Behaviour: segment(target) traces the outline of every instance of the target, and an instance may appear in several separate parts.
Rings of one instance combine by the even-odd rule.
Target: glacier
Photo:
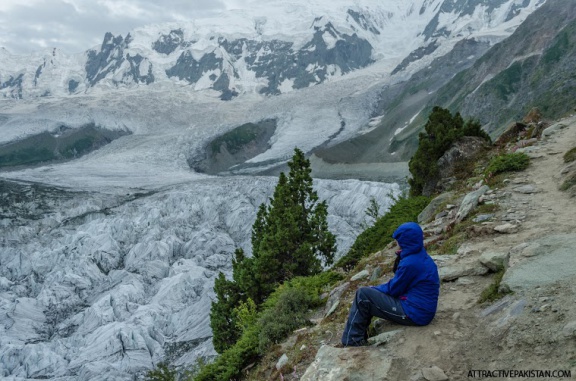
[[[236,247],[241,247],[249,253],[251,228],[258,206],[271,196],[277,178],[253,176],[202,179],[141,193],[123,194],[80,191],[18,183],[11,185],[14,195],[30,194],[29,199],[19,200],[20,213],[11,217],[3,216],[0,255],[0,374],[9,379],[46,378],[80,380],[131,379],[167,359],[177,366],[189,366],[199,357],[210,358],[215,355],[210,339],[209,317],[210,303],[214,299],[213,282],[220,271],[231,276],[231,258]],[[364,212],[373,197],[385,211],[400,191],[398,185],[356,181],[314,180],[320,199],[327,200],[329,207],[329,227],[336,235],[339,255],[348,249],[356,236],[368,222]],[[3,195],[8,198],[10,191],[3,187]]]

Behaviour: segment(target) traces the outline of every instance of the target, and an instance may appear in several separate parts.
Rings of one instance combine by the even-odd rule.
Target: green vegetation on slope
[[[221,152],[221,149],[224,145],[230,154],[238,153],[244,146],[254,141],[259,136],[265,133],[267,129],[274,128],[276,123],[276,120],[265,120],[256,124],[254,123],[247,123],[239,126],[215,139],[210,143],[209,147],[213,155]]]
[[[510,153],[496,156],[491,159],[485,171],[486,176],[489,178],[501,173],[508,172],[516,171],[520,171],[526,169],[530,162],[530,158],[524,153]]]
[[[79,157],[99,148],[109,143],[113,140],[129,132],[123,131],[112,131],[100,128],[93,123],[90,123],[78,128],[70,128],[65,126],[61,126],[54,132],[43,132],[39,134],[28,137],[18,141],[8,143],[0,146],[0,167],[12,167],[26,165],[33,165],[58,160],[65,160]]]
[[[396,202],[385,215],[378,219],[373,226],[367,229],[358,236],[348,253],[341,258],[334,266],[341,268],[347,271],[353,269],[361,259],[373,253],[383,249],[392,241],[392,234],[402,223],[416,221],[419,214],[426,207],[430,201],[429,197],[418,196],[420,197],[402,198],[396,201]]]
[[[412,178],[408,181],[411,187],[410,192],[411,196],[417,196],[421,195],[430,196],[433,192],[433,187],[429,184],[436,184],[439,178],[439,169],[437,165],[438,160],[450,147],[455,142],[463,136],[478,136],[490,141],[490,137],[482,129],[478,122],[470,120],[464,122],[459,113],[451,114],[449,110],[438,107],[434,107],[425,126],[425,131],[419,134],[419,139],[418,148],[409,163],[409,168]]]
[[[569,163],[575,161],[576,161],[576,147],[574,147],[564,154],[563,158],[565,163]]]
[[[321,293],[329,286],[342,278],[339,274],[332,272],[325,272],[314,276],[304,277],[297,277],[284,283],[275,290],[261,307],[261,312],[251,311],[249,307],[244,315],[249,317],[243,320],[248,323],[242,328],[239,340],[232,346],[224,351],[213,363],[206,365],[193,377],[193,381],[227,381],[233,379],[240,379],[244,368],[259,359],[273,345],[278,343],[287,337],[293,330],[309,323],[307,316],[309,309],[320,306],[324,301],[320,297]]]
[[[262,204],[259,209],[252,230],[252,257],[246,257],[241,249],[237,249],[233,265],[233,280],[226,280],[221,273],[215,283],[217,301],[213,302],[210,316],[214,346],[217,352],[222,353],[234,345],[238,337],[237,325],[238,317],[234,309],[240,303],[245,303],[251,300],[259,307],[278,286],[293,277],[313,275],[322,272],[322,264],[331,265],[336,250],[335,237],[328,229],[326,202],[319,202],[318,197],[312,186],[310,163],[304,156],[302,151],[296,149],[293,158],[288,164],[290,170],[287,176],[282,172],[269,205]]]

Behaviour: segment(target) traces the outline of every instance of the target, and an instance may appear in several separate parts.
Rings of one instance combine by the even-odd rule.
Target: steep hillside
[[[267,365],[254,372],[249,372],[247,379],[322,380],[442,380],[531,378],[568,380],[576,378],[576,309],[573,302],[576,295],[576,257],[572,249],[576,243],[573,192],[565,192],[561,186],[574,170],[573,155],[576,145],[576,117],[571,117],[554,124],[544,131],[542,139],[532,146],[518,149],[518,144],[509,146],[510,150],[522,151],[531,157],[531,163],[525,171],[507,174],[497,185],[480,187],[477,178],[468,180],[468,187],[441,195],[427,216],[422,215],[428,249],[438,265],[442,283],[438,313],[430,325],[423,327],[404,327],[379,319],[374,320],[369,346],[356,348],[337,348],[353,295],[358,287],[383,283],[391,277],[390,270],[395,248],[393,244],[364,261],[331,293],[326,307],[317,312],[316,326],[299,330],[266,357]],[[457,241],[452,254],[447,252],[448,246],[439,244],[446,233],[455,235],[465,233],[467,238]],[[471,211],[470,216],[459,223],[456,218],[473,197],[482,204]]]
[[[563,0],[550,0],[533,14],[517,29],[513,35],[490,50],[469,69],[459,74],[439,92],[429,104],[439,104],[449,108],[461,110],[463,115],[477,118],[493,136],[500,135],[509,122],[521,118],[532,107],[538,106],[547,118],[557,118],[571,110],[571,101],[576,93],[576,83],[573,78],[576,49],[575,31],[576,27],[576,3]]]
[[[374,113],[373,128],[367,133],[318,153],[323,158],[328,161],[360,162],[409,160],[416,147],[417,136],[432,108],[437,105],[461,112],[463,116],[477,119],[492,136],[499,136],[510,122],[519,119],[533,107],[539,107],[547,118],[559,118],[571,109],[571,101],[576,91],[573,77],[575,48],[574,35],[576,12],[576,3],[563,0],[549,0],[528,17],[510,37],[492,47],[480,38],[460,41],[448,54],[434,59],[429,66],[417,72],[406,81],[386,87],[382,93],[378,107]]]

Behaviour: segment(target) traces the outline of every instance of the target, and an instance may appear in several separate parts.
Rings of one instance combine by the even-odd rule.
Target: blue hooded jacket
[[[423,232],[419,225],[413,222],[403,224],[394,232],[392,237],[397,240],[401,248],[400,261],[394,277],[390,281],[375,288],[386,294],[399,299],[406,315],[415,323],[419,325],[428,325],[432,320],[436,312],[438,302],[440,283],[437,266],[424,248],[423,237]]]

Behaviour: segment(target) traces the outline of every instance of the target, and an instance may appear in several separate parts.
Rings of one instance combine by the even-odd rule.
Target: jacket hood
[[[399,243],[401,250],[401,257],[405,257],[407,255],[418,253],[422,251],[424,247],[423,236],[423,232],[420,226],[416,223],[412,222],[408,222],[401,225],[395,231],[392,236]]]

